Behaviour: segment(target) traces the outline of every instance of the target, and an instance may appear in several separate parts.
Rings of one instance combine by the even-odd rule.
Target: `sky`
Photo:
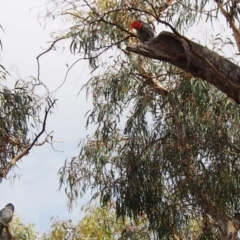
[[[54,151],[51,146],[46,144],[40,147],[34,147],[28,156],[23,158],[22,160],[14,170],[20,177],[13,181],[5,180],[0,184],[1,199],[0,197],[0,209],[10,202],[14,204],[16,213],[21,219],[23,223],[30,223],[35,224],[37,231],[42,232],[49,230],[50,226],[50,218],[57,217],[62,220],[67,219],[71,219],[75,222],[81,218],[83,214],[79,209],[87,203],[90,198],[90,193],[78,201],[71,212],[68,211],[67,204],[67,198],[63,189],[59,190],[59,178],[57,174],[58,170],[63,166],[65,160],[78,154],[78,144],[80,140],[91,134],[92,129],[85,129],[86,120],[85,115],[91,107],[91,102],[89,97],[86,101],[86,94],[84,91],[79,94],[80,87],[90,78],[87,63],[81,62],[71,71],[63,87],[58,90],[55,96],[58,99],[54,114],[49,115],[47,122],[47,128],[48,132],[53,131],[54,148],[59,151]],[[16,0],[2,0],[0,4],[0,25],[4,28],[4,33],[0,30],[0,36],[3,46],[3,50],[0,54],[0,58],[5,68],[10,71],[12,77],[7,79],[7,84],[13,85],[15,81],[20,77],[27,80],[31,76],[37,76],[37,66],[36,57],[48,47],[51,39],[49,30],[44,30],[38,19],[39,7],[45,0],[26,0],[22,1]],[[41,79],[51,91],[55,90],[63,81],[67,68],[66,64],[71,65],[76,57],[71,56],[70,53],[55,52],[51,52],[40,58],[41,70]]]

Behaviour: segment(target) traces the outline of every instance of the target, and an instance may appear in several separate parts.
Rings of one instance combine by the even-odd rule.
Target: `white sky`
[[[78,206],[75,206],[72,213],[69,213],[67,207],[67,198],[63,189],[58,192],[59,184],[59,177],[56,175],[59,169],[63,164],[66,158],[70,158],[78,154],[77,146],[80,139],[90,133],[90,130],[86,131],[85,127],[86,119],[84,118],[85,114],[91,107],[90,101],[86,102],[86,96],[83,91],[78,97],[77,95],[81,87],[90,77],[87,73],[88,68],[84,61],[76,66],[70,74],[66,82],[62,88],[58,90],[56,97],[58,99],[57,106],[55,113],[49,116],[47,123],[47,132],[54,131],[54,141],[63,141],[63,143],[55,143],[54,148],[64,152],[55,151],[48,145],[33,148],[28,156],[22,159],[22,162],[18,164],[19,169],[15,171],[22,176],[20,179],[16,179],[12,184],[8,181],[3,181],[0,185],[1,198],[0,199],[0,209],[10,202],[15,205],[16,213],[23,219],[23,223],[32,223],[36,225],[36,229],[41,232],[48,230],[50,226],[50,218],[58,216],[61,219],[71,219],[74,221],[78,220],[82,214],[80,211],[81,206],[85,204],[89,198],[87,195],[84,199],[78,201]],[[17,77],[11,70],[19,73],[22,78],[26,79],[30,76],[37,76],[37,67],[36,56],[49,46],[46,42],[51,40],[49,32],[44,32],[37,19],[38,9],[30,11],[30,8],[38,6],[45,1],[37,0],[2,0],[0,4],[0,23],[4,29],[5,33],[0,30],[0,36],[3,46],[3,51],[0,56],[3,65],[8,69],[14,78],[7,80],[12,84]],[[51,90],[56,89],[62,82],[67,71],[66,62],[69,66],[73,61],[73,56],[55,52],[51,52],[40,59],[41,67],[41,79],[47,86]]]

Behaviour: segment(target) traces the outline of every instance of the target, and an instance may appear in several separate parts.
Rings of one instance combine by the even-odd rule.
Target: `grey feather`
[[[136,29],[139,37],[140,41],[143,43],[154,37],[154,32],[150,24],[148,24],[142,21],[138,20],[138,21],[142,23],[143,25],[142,29]]]
[[[8,223],[12,220],[14,211],[14,207],[13,204],[10,203],[6,205],[0,212],[0,236],[2,235],[2,231],[4,227],[8,226]]]

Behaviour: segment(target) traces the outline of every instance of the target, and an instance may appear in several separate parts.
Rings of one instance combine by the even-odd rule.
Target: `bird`
[[[14,209],[14,205],[10,203],[8,203],[0,212],[0,236],[2,235],[2,231],[4,227],[7,227],[9,222],[11,222],[11,221],[13,217]]]
[[[154,37],[154,33],[153,28],[150,26],[151,25],[140,20],[136,20],[131,23],[130,22],[129,28],[131,29],[135,29],[137,32],[137,34],[141,42],[144,43],[150,39]]]

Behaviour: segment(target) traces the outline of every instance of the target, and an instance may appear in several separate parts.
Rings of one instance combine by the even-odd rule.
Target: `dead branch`
[[[172,64],[190,73],[195,77],[203,79],[216,87],[238,103],[240,103],[240,68],[235,64],[207,48],[200,45],[182,36],[177,33],[173,34],[169,32],[161,32],[157,37],[150,40],[145,44],[136,45],[127,47],[126,50],[151,58],[167,62]]]

